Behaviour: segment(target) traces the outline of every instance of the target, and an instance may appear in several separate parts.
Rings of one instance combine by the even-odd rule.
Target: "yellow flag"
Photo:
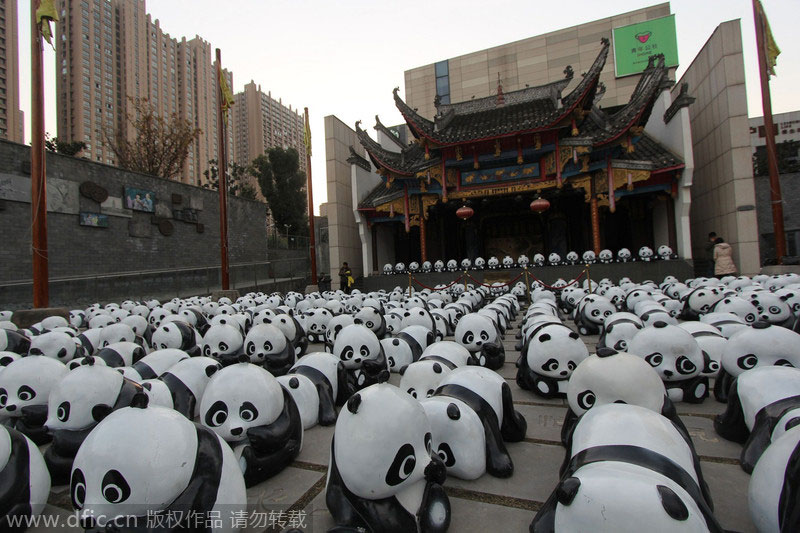
[[[50,25],[50,21],[57,22],[59,18],[57,10],[55,6],[55,0],[41,0],[35,14],[37,23],[44,39],[52,46],[52,31]]]
[[[763,6],[759,0],[758,3],[758,9],[761,20],[763,24],[764,41],[767,67],[768,74],[772,76],[776,75],[775,70],[777,57],[781,52],[773,36],[768,20],[764,11]]]
[[[306,149],[308,155],[310,156],[312,152],[311,151],[311,135],[309,123],[307,115],[305,119],[304,142]]]
[[[224,119],[227,123],[228,111],[234,104],[234,97],[230,88],[228,85],[226,77],[223,70],[220,69],[220,83],[222,98],[221,104],[221,108],[223,113]]]

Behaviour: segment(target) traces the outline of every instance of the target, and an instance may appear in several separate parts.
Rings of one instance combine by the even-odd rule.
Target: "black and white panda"
[[[716,303],[724,298],[724,293],[719,287],[713,286],[700,286],[692,290],[682,297],[684,305],[681,316],[684,320],[698,320],[701,315],[711,312]]]
[[[324,352],[311,352],[300,358],[292,368],[289,375],[298,374],[306,377],[313,382],[317,390],[319,398],[319,425],[332,425],[336,419],[335,406],[343,404],[349,396],[347,381],[347,374],[343,364],[337,357],[332,354]]]
[[[589,294],[580,300],[576,309],[575,323],[581,335],[594,335],[599,334],[606,319],[615,313],[616,309],[614,305],[608,299],[603,296],[593,294]]]
[[[279,328],[269,323],[261,323],[253,326],[247,334],[244,340],[244,352],[248,357],[250,362],[263,365],[274,377],[286,374],[295,362],[295,350],[291,342]]]
[[[328,323],[324,335],[324,347],[325,351],[332,353],[335,340],[339,332],[345,327],[356,323],[353,315],[347,314],[342,314],[333,317]]]
[[[165,321],[157,328],[152,332],[150,344],[153,349],[179,349],[184,351],[192,357],[200,355],[202,339],[198,331],[188,323],[182,320],[176,319],[177,320]]]
[[[718,434],[727,439],[743,444],[740,461],[742,468],[750,474],[766,448],[793,427],[800,424],[800,369],[777,366],[762,366],[744,372],[734,379],[729,390],[727,408],[725,412],[715,418],[714,425]]]
[[[759,313],[759,319],[774,325],[790,328],[794,325],[795,318],[789,305],[787,302],[788,296],[780,296],[774,293],[766,291],[761,291],[756,293],[751,293],[751,301],[756,307]]]
[[[22,355],[27,355],[29,351],[31,342],[29,338],[19,332],[12,330],[0,328],[0,351],[7,351],[16,353]]]
[[[482,366],[495,370],[501,368],[505,361],[505,353],[501,337],[496,325],[488,317],[474,313],[468,313],[459,320],[455,330],[454,339],[468,350],[478,362]]]
[[[633,313],[625,312],[617,312],[606,318],[605,322],[598,341],[597,348],[607,347],[619,351],[625,351],[631,339],[644,327],[640,318]]]
[[[375,384],[353,395],[339,414],[331,445],[331,452],[326,487],[326,503],[336,525],[344,530],[361,530],[391,533],[423,532],[442,533],[448,529],[450,521],[450,504],[442,486],[446,478],[446,470],[441,460],[431,449],[431,427],[424,410],[418,402],[390,384]]]
[[[71,370],[87,363],[90,357],[94,365],[103,365],[115,368],[131,366],[145,356],[146,352],[144,347],[134,342],[122,342],[111,344],[100,349],[94,356],[79,357],[72,360],[68,363],[68,368]]]
[[[713,312],[726,313],[732,313],[742,319],[747,324],[751,324],[759,319],[759,310],[753,302],[747,299],[737,296],[731,295],[717,301],[713,308]]]
[[[153,515],[173,516],[171,526],[177,529],[193,529],[196,517],[216,517],[220,525],[212,531],[233,531],[234,517],[246,512],[247,503],[245,484],[235,456],[229,446],[211,430],[188,420],[174,410],[158,406],[147,407],[147,396],[138,394],[130,407],[117,410],[100,422],[84,441],[75,458],[71,475],[70,492],[73,508],[80,513],[82,527],[90,531],[100,524],[108,529],[141,530],[151,526]],[[96,522],[96,517],[104,517],[107,523]]]
[[[598,530],[598,523],[603,531],[641,531],[643,527],[649,531],[668,532],[724,532],[713,515],[707,490],[701,476],[696,455],[689,441],[671,425],[670,421],[644,407],[611,404],[602,406],[587,413],[576,429],[562,468],[562,479],[530,525],[530,532],[564,532]]]
[[[244,336],[241,330],[235,326],[230,324],[217,324],[209,327],[206,333],[203,337],[202,346],[202,355],[208,357],[212,357],[218,360],[225,366],[236,363],[239,359],[239,356],[244,353]]]
[[[657,321],[653,326],[644,328],[636,334],[629,344],[628,352],[641,357],[657,371],[664,382],[670,399],[675,402],[701,403],[709,394],[708,377],[703,374],[704,369],[710,368],[711,360],[701,349],[690,333],[680,327]]]
[[[48,415],[48,399],[51,392],[56,385],[68,372],[66,365],[56,359],[43,356],[27,356],[11,362],[0,374],[0,415],[11,419],[8,425],[20,431],[38,445],[49,442],[51,438],[44,425]]]
[[[531,391],[545,398],[565,397],[567,383],[573,371],[589,354],[587,347],[578,334],[566,326],[556,323],[543,323],[540,327],[533,330],[528,341],[523,344],[521,354],[516,364],[517,368],[516,382],[520,388]]]
[[[719,371],[723,352],[728,341],[716,327],[697,321],[687,321],[679,324],[680,327],[691,333],[704,353],[708,355],[711,361],[706,366],[701,373],[709,377],[716,377]]]
[[[65,364],[76,357],[83,356],[82,345],[78,342],[74,336],[60,331],[48,331],[32,338],[30,344],[28,355],[36,355],[54,358]]]
[[[168,370],[175,364],[190,357],[183,350],[171,349],[154,351],[135,362],[131,366],[123,367],[119,367],[118,371],[131,380],[141,383],[143,380],[156,378]]]
[[[524,417],[514,409],[511,390],[505,379],[487,368],[472,366],[457,369],[446,375],[437,389],[434,396],[423,401],[423,406],[430,420],[433,434],[433,451],[438,454],[450,472],[463,479],[478,479],[485,471],[496,477],[510,477],[513,473],[513,462],[503,442],[519,442],[525,437],[527,423]]]
[[[48,415],[45,425],[53,440],[44,457],[54,485],[68,484],[73,461],[82,442],[93,428],[114,410],[129,406],[135,394],[144,391],[140,385],[123,377],[120,373],[109,367],[94,364],[90,355],[87,364],[65,374],[52,389],[48,401]]]
[[[300,357],[305,354],[308,346],[308,340],[302,326],[297,320],[292,312],[282,312],[273,317],[269,317],[264,320],[265,324],[270,324],[276,327],[283,332],[286,337],[290,342],[293,349],[295,357]]]
[[[797,481],[800,477],[800,463],[797,459],[800,455],[800,427],[794,426],[769,446],[765,451],[753,469],[748,489],[748,503],[751,518],[757,530],[761,532],[788,532],[800,530],[800,514],[798,514],[798,502],[800,498]]]
[[[745,321],[732,313],[726,312],[724,313],[712,312],[700,317],[699,321],[714,326],[721,332],[724,337],[729,339],[733,334],[743,329],[747,329],[749,326]]]
[[[382,346],[376,335],[365,326],[354,324],[344,327],[339,333],[333,346],[333,354],[341,360],[348,376],[348,396],[354,392],[370,385],[387,381],[390,375],[387,358]]]
[[[418,360],[422,353],[423,348],[412,335],[402,330],[394,336],[381,339],[380,343],[386,355],[390,372],[394,372],[398,373],[405,367]]]
[[[11,520],[21,520],[24,525],[26,520],[41,514],[48,500],[51,486],[51,479],[46,465],[41,453],[33,441],[17,430],[0,424],[0,496],[0,526],[6,531],[13,531]]]
[[[728,340],[722,354],[721,365],[714,387],[714,397],[721,402],[727,402],[729,389],[734,378],[746,371],[761,366],[789,366],[800,369],[800,334],[796,333],[791,330],[760,321],[733,334]]]
[[[316,308],[304,314],[302,324],[306,333],[309,343],[323,343],[326,329],[328,324],[333,317],[333,313],[327,309],[323,308]]]
[[[199,356],[181,360],[169,367],[170,368],[156,378],[144,380],[141,383],[152,404],[172,408],[193,421],[199,415],[200,402],[208,382],[215,372],[221,368],[221,364],[217,360],[203,356]]]
[[[354,323],[363,325],[373,331],[380,340],[386,335],[386,322],[382,313],[376,308],[372,306],[364,306],[354,315]]]
[[[242,362],[226,367],[215,373],[206,387],[200,406],[200,421],[231,445],[240,462],[246,485],[250,487],[274,476],[295,459],[301,450],[303,437],[303,423],[297,407],[290,393],[264,368],[247,362]]]
[[[304,431],[316,425],[320,419],[320,395],[315,383],[305,376],[300,374],[286,374],[276,378],[283,388],[288,391],[295,403],[299,412]]]

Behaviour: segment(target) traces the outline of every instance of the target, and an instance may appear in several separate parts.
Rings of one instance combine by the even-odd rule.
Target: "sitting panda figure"
[[[165,321],[151,333],[150,344],[154,349],[167,349],[169,348],[182,350],[193,357],[200,355],[200,345],[202,342],[202,338],[196,330],[185,321],[176,319],[171,321]]]
[[[286,337],[293,348],[295,357],[300,357],[305,354],[308,344],[308,340],[305,334],[303,327],[295,317],[293,311],[281,312],[272,317],[265,317],[262,323],[270,324],[278,328]]]
[[[83,356],[82,345],[76,341],[74,336],[61,331],[48,331],[32,338],[30,344],[28,355],[34,355],[50,357],[58,360],[63,363],[67,363],[74,358]]]
[[[598,341],[597,348],[611,348],[618,351],[623,351],[627,350],[628,345],[631,340],[639,330],[643,329],[644,325],[639,317],[632,313],[624,312],[618,312],[609,316],[605,319],[601,333]]]
[[[445,266],[444,261],[440,260],[436,260],[434,264],[434,271],[440,273],[445,271]]]
[[[386,275],[391,275],[394,273],[393,268],[394,267],[390,264],[388,263],[384,265],[383,270],[383,274]]]
[[[217,324],[210,326],[203,338],[202,355],[208,357],[212,357],[218,360],[225,366],[236,363],[240,355],[244,353],[244,336],[240,328],[230,324]]]
[[[502,263],[502,267],[505,269],[509,269],[515,266],[513,258],[507,255],[503,258]]]
[[[461,269],[462,270],[466,271],[471,269],[472,265],[472,263],[470,259],[466,258],[461,261],[460,265]]]
[[[409,264],[408,271],[412,273],[416,273],[419,269],[419,263],[415,261],[413,261]]]
[[[386,337],[380,341],[383,350],[386,355],[390,372],[399,373],[401,369],[418,360],[423,350],[423,346],[420,345],[414,337],[402,330],[392,337]]]
[[[777,366],[762,366],[742,373],[733,382],[729,392],[727,408],[725,412],[715,418],[714,425],[718,434],[727,439],[743,444],[740,460],[743,469],[750,474],[766,449],[800,421],[800,369]]]
[[[105,517],[101,525],[110,530],[146,530],[154,514],[172,517],[181,523],[169,524],[177,529],[193,529],[192,517],[216,516],[222,525],[212,531],[232,531],[233,517],[246,512],[247,504],[245,484],[236,458],[230,447],[210,429],[190,421],[175,411],[159,406],[147,407],[147,396],[137,394],[130,407],[117,410],[100,422],[84,441],[75,458],[71,475],[70,492],[73,508],[81,513],[81,525],[89,531],[96,527],[95,517]]]
[[[472,366],[459,368],[444,377],[434,395],[421,403],[432,425],[432,450],[439,455],[450,473],[462,479],[478,479],[485,471],[496,477],[510,477],[513,473],[513,462],[505,447],[504,442],[518,442],[524,439],[528,424],[524,417],[514,409],[511,389],[504,379],[496,373],[486,368]]]
[[[517,265],[521,268],[525,268],[525,267],[529,266],[530,261],[527,255],[523,254],[518,257],[517,261]],[[537,259],[537,255],[541,255],[539,254],[535,254],[534,257],[534,263],[535,263]],[[543,261],[544,257],[542,255],[542,263]]]
[[[596,335],[600,333],[606,319],[615,313],[616,309],[614,305],[608,299],[603,296],[593,294],[589,294],[580,300],[576,309],[575,323],[581,335]]]
[[[207,385],[201,401],[200,418],[203,424],[232,446],[241,466],[246,486],[251,487],[277,474],[296,458],[301,449],[303,436],[303,423],[298,409],[290,393],[282,387],[275,377],[261,367],[247,362],[246,356],[241,356],[244,361],[224,368],[215,374]]]
[[[477,257],[474,262],[474,266],[475,270],[483,270],[486,266],[486,261],[481,257]]]
[[[640,406],[611,404],[597,407],[586,413],[575,428],[562,468],[561,481],[554,492],[537,514],[530,527],[531,532],[556,531],[584,531],[585,525],[603,523],[601,531],[642,531],[642,517],[647,517],[647,529],[651,531],[708,531],[718,533],[723,531],[712,513],[712,503],[699,466],[699,461],[691,442],[665,418]],[[638,510],[631,514],[631,506]]]
[[[533,259],[533,265],[540,267],[545,265],[545,259],[544,255],[540,253],[535,253]],[[523,264],[524,263],[518,261],[519,265],[522,267],[528,266],[528,262],[527,261]]]
[[[653,260],[654,255],[653,251],[650,247],[646,246],[642,246],[639,250],[638,255],[640,261],[649,262]]]
[[[459,267],[458,262],[454,259],[450,259],[449,261],[448,259],[446,266],[446,270],[449,272],[453,272],[457,271]]]
[[[261,364],[275,377],[286,374],[295,362],[295,351],[292,344],[278,327],[267,323],[260,323],[252,327],[244,340],[244,352],[252,363]]]
[[[422,406],[408,395],[390,384],[375,384],[353,395],[339,414],[332,441],[325,496],[327,507],[339,529],[394,533],[420,532],[443,533],[448,529],[450,521],[450,504],[442,486],[446,478],[446,469],[439,456],[431,452],[431,426]]]
[[[748,489],[748,500],[750,515],[757,530],[761,532],[787,532],[800,530],[800,519],[798,515],[798,502],[800,498],[796,481],[800,476],[799,465],[796,459],[800,453],[800,428],[796,426],[788,430],[767,448],[753,470]]]
[[[617,262],[627,263],[633,261],[632,254],[628,248],[621,248],[617,253]]]
[[[602,264],[611,264],[614,258],[612,251],[608,249],[603,249],[598,256],[599,262]]]
[[[401,369],[400,389],[406,392],[415,398],[420,399],[433,396],[443,378],[454,369],[470,365],[478,365],[470,352],[464,346],[452,341],[441,341],[430,345],[424,350],[419,360]]]
[[[783,297],[771,292],[762,291],[751,295],[751,301],[756,307],[760,315],[760,319],[774,325],[780,326],[791,329],[794,324],[795,319],[791,309],[786,301],[789,297]]]
[[[333,313],[327,309],[323,308],[315,308],[304,315],[304,322],[303,326],[309,343],[324,343],[325,339],[325,334],[328,324],[333,317]]]
[[[587,347],[578,334],[562,324],[547,322],[530,332],[529,337],[523,345],[520,356],[516,364],[517,368],[516,381],[518,386],[545,398],[566,397],[566,386],[573,371],[589,354]]]
[[[670,399],[675,402],[701,403],[708,395],[708,377],[703,375],[703,371],[709,368],[711,361],[710,357],[702,351],[690,333],[677,326],[658,321],[652,326],[646,327],[637,333],[629,344],[628,352],[640,356],[657,371],[664,382]]]
[[[495,270],[499,268],[500,264],[499,260],[494,256],[491,256],[487,262],[487,268],[491,270]]]
[[[157,378],[144,380],[141,383],[152,405],[158,405],[174,409],[190,420],[194,420],[200,413],[200,402],[209,381],[213,374],[221,368],[221,364],[214,359],[201,356],[181,360],[173,365]]]
[[[577,264],[580,260],[580,256],[575,251],[571,251],[567,253],[566,258],[566,264],[573,265]]]
[[[465,347],[473,356],[480,366],[484,366],[493,370],[501,368],[505,361],[505,353],[498,329],[495,323],[487,317],[476,313],[465,314],[459,321],[454,334],[455,341]]]
[[[94,427],[104,418],[113,411],[130,405],[135,394],[144,392],[142,386],[127,379],[111,367],[92,364],[91,355],[86,364],[64,375],[53,388],[48,399],[48,415],[45,425],[53,440],[45,452],[44,456],[53,484],[60,485],[69,483],[71,469],[74,458],[83,441]]]
[[[728,401],[728,393],[734,379],[746,371],[761,366],[792,366],[800,369],[800,335],[788,329],[772,325],[766,322],[757,322],[750,328],[745,328],[733,334],[728,340],[722,353],[721,364],[714,386],[714,395],[717,400],[724,403]]]
[[[662,260],[670,260],[678,258],[674,253],[671,247],[667,245],[660,245],[657,250],[657,257]]]
[[[325,332],[324,351],[332,353],[335,340],[339,332],[345,327],[356,323],[356,319],[352,315],[346,314],[342,314],[333,317],[329,323]]]
[[[394,273],[397,274],[401,274],[406,272],[406,268],[405,263],[401,262],[399,262],[395,264],[394,269]]]
[[[691,333],[703,352],[708,355],[711,360],[701,374],[711,377],[716,377],[719,371],[723,351],[728,341],[714,326],[697,321],[687,321],[679,324],[680,327]]]
[[[623,352],[618,352],[610,348],[598,348],[597,353],[589,356],[577,366],[567,385],[568,410],[562,428],[561,436],[562,444],[566,445],[577,421],[582,414],[597,406],[617,403],[635,405],[649,409],[668,418],[688,437],[688,433],[673,404],[667,395],[664,383],[652,367],[638,356]]]
[[[118,370],[127,378],[139,383],[146,379],[153,379],[158,377],[168,370],[175,364],[190,357],[185,352],[175,349],[163,349],[154,351],[150,353],[128,367],[119,367]]]
[[[386,334],[386,321],[383,314],[373,306],[365,305],[355,314],[353,323],[363,325],[372,330],[379,339],[383,338]]]
[[[333,348],[333,354],[341,360],[347,373],[348,389],[348,396],[372,384],[388,381],[390,375],[387,358],[382,346],[376,335],[369,329],[361,325],[353,324],[343,328],[336,337]]]
[[[591,250],[588,250],[583,253],[582,258],[582,262],[585,264],[592,264],[596,263],[596,257],[595,252]]]
[[[51,392],[57,384],[68,372],[66,365],[56,359],[43,356],[28,356],[16,360],[7,365],[0,375],[0,417],[9,417],[5,424],[18,430],[39,446],[51,441],[51,437],[44,426],[48,415],[48,399]]]
[[[421,266],[421,272],[426,273],[427,273],[431,272],[432,268],[432,266],[431,262],[426,260],[425,262],[424,260]]]
[[[0,424],[0,478],[3,482],[0,492],[0,522],[6,531],[12,531],[10,520],[21,520],[20,524],[27,524],[27,519],[39,516],[43,511],[48,500],[51,486],[51,478],[41,453],[33,441],[17,430]]]
[[[554,252],[549,254],[548,259],[548,264],[551,266],[557,266],[562,264],[561,256],[557,253]]]

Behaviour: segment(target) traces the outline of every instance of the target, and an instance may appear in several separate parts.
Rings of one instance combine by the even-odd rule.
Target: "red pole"
[[[221,50],[216,48],[217,80],[218,89],[217,94],[218,128],[218,184],[220,204],[219,208],[220,216],[220,241],[221,263],[221,281],[223,290],[229,290],[230,283],[229,278],[228,245],[227,210],[227,180],[226,173],[227,169],[226,146],[226,123],[222,107],[222,103],[224,99],[221,82],[222,77],[221,56]]]
[[[308,108],[304,107],[305,121],[305,126],[308,138],[306,147],[307,169],[307,195],[309,219],[309,236],[311,263],[311,284],[315,286],[318,282],[315,243],[314,215],[313,202],[311,159],[311,150],[310,127]]]
[[[753,0],[753,4],[761,90],[768,167],[770,180],[773,225],[775,240],[775,247],[778,263],[782,265],[782,259],[786,254],[786,241],[784,229],[782,198],[773,125],[773,118],[771,108],[771,98],[769,86],[769,75],[766,61],[765,34],[763,9],[759,0]]]
[[[32,218],[32,250],[33,302],[34,308],[43,308],[49,305],[47,223],[46,180],[46,168],[44,138],[44,102],[42,40],[36,18],[36,13],[41,0],[31,0],[31,83],[32,87],[31,116],[31,196]]]

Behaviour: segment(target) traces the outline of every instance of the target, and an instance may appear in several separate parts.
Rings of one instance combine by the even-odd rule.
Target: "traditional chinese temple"
[[[405,103],[395,88],[393,97],[413,139],[406,144],[376,118],[379,143],[356,123],[356,133],[368,156],[368,161],[351,149],[352,173],[378,173],[381,181],[368,191],[356,191],[358,222],[367,272],[379,270],[382,260],[410,262],[527,254],[557,252],[563,257],[570,251],[630,248],[668,244],[681,255],[690,254],[688,219],[690,175],[685,175],[684,146],[691,147],[689,127],[672,119],[693,100],[683,91],[673,100],[669,89],[673,86],[662,56],[652,56],[626,105],[602,108],[604,86],[599,79],[611,49],[606,39],[591,67],[577,77],[569,65],[560,81],[504,93],[501,80],[494,95],[453,103],[435,102],[436,114],[430,121]]]

